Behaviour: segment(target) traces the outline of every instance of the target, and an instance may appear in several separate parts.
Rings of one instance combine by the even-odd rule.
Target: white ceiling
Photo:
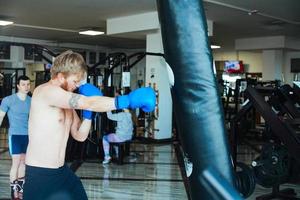
[[[124,48],[141,48],[145,47],[145,38],[138,36],[134,39],[132,35],[128,35],[128,38],[104,35],[94,37],[79,35],[76,31],[92,28],[105,31],[106,24],[106,20],[110,18],[130,15],[153,11],[156,11],[156,0],[52,0],[48,1],[36,0],[0,0],[0,19],[10,20],[14,21],[16,25],[12,26],[0,27],[0,36],[9,36],[31,38],[49,40],[62,43],[66,42]],[[210,38],[212,42],[224,46],[232,46],[235,38],[239,38],[274,35],[283,35],[295,37],[300,37],[300,0],[203,0],[207,18],[214,21],[214,36]],[[252,10],[258,10],[251,15],[247,13]],[[47,27],[52,29],[53,30],[46,29]]]

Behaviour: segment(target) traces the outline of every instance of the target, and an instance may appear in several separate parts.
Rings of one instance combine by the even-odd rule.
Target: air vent
[[[272,25],[282,26],[286,24],[286,22],[279,20],[273,20],[266,23]]]
[[[279,30],[283,29],[286,23],[286,22],[278,20],[271,20],[273,21],[268,21],[264,23],[263,24],[265,29],[272,30]]]

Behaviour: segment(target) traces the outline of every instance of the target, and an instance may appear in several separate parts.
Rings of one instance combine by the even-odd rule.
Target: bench
[[[113,159],[115,156],[115,159],[117,163],[117,164],[122,165],[123,163],[124,158],[125,156],[129,156],[130,152],[130,145],[131,141],[127,140],[129,141],[119,142],[111,142],[110,145],[110,155],[112,155]],[[114,155],[114,147],[117,147],[118,151],[118,155],[117,157],[115,153]]]

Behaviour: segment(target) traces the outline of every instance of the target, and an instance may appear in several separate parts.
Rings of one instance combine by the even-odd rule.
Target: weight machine
[[[280,185],[290,181],[290,177],[299,177],[299,170],[292,170],[293,166],[299,166],[300,160],[299,156],[300,150],[300,137],[297,130],[300,126],[294,126],[295,122],[298,125],[296,116],[297,110],[291,111],[294,104],[288,103],[287,98],[280,87],[274,89],[261,87],[247,87],[246,91],[246,95],[249,101],[244,105],[237,115],[231,122],[231,139],[233,146],[232,150],[234,163],[237,163],[236,154],[237,156],[237,144],[240,122],[243,117],[254,108],[264,119],[268,128],[269,128],[270,134],[262,148],[259,156],[252,162],[252,166],[256,181],[256,182],[264,187],[272,188],[272,193],[258,197],[257,199],[285,198],[292,199],[297,199],[295,191],[289,188],[284,190],[279,189]]]

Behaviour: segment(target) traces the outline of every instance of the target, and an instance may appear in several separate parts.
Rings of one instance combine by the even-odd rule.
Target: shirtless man
[[[70,51],[66,51],[59,55],[55,60],[51,69],[51,80],[35,89],[33,94],[29,119],[29,141],[26,159],[26,180],[24,190],[24,200],[87,200],[87,195],[80,180],[65,164],[65,152],[69,133],[75,139],[79,141],[83,141],[87,138],[91,125],[92,116],[91,111],[102,112],[129,107],[134,108],[140,107],[146,111],[152,111],[155,106],[155,92],[150,88],[141,88],[134,91],[127,95],[117,97],[119,98],[102,97],[100,91],[91,84],[79,85],[86,71],[86,65],[81,55]],[[83,121],[81,122],[74,109],[83,109]],[[79,90],[82,95],[71,93],[80,86]]]

